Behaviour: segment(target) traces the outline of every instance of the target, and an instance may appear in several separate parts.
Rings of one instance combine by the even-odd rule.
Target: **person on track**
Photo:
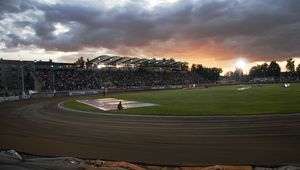
[[[122,102],[120,101],[117,107],[118,107],[118,110],[122,110],[123,109]]]

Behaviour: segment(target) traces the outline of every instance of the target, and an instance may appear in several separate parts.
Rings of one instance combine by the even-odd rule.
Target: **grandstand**
[[[2,69],[0,85],[0,95],[5,96],[20,95],[24,90],[28,95],[28,90],[33,90],[37,92],[54,92],[63,91],[86,90],[94,90],[106,88],[155,88],[161,86],[172,86],[192,84],[194,83],[203,82],[203,78],[200,76],[188,71],[188,63],[184,62],[176,61],[173,59],[163,59],[159,60],[155,59],[136,58],[102,55],[89,61],[90,63],[90,67],[85,66],[83,67],[75,63],[65,63],[53,62],[52,60],[46,61],[33,61],[1,60],[0,63]],[[25,77],[24,82],[24,87],[22,90],[22,70]],[[10,82],[14,82],[16,85],[12,86]],[[13,81],[9,80],[14,77]]]
[[[187,72],[152,72],[137,70],[37,70],[36,75],[44,88],[44,90],[54,90],[58,91],[77,90],[81,90],[100,89],[105,87],[114,88],[126,88],[149,87],[163,86],[176,85],[180,85],[189,84],[194,82],[194,77],[191,73]],[[201,79],[200,77],[197,78]]]

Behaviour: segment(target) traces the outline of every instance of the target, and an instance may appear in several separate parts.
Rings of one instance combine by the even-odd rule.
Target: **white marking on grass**
[[[144,107],[156,106],[159,104],[147,103],[140,102],[134,101],[130,101],[113,98],[105,98],[101,99],[83,100],[76,100],[76,101],[81,103],[84,104],[97,108],[104,111],[117,110],[118,110],[118,107],[117,107],[120,101],[122,102],[123,109],[126,109]]]
[[[252,88],[252,86],[242,86],[236,89],[239,91],[241,91],[246,90]]]

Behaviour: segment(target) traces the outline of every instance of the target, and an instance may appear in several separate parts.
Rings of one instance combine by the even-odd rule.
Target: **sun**
[[[241,58],[239,58],[235,64],[235,66],[240,69],[241,69],[245,68],[246,64],[246,63],[245,59]]]

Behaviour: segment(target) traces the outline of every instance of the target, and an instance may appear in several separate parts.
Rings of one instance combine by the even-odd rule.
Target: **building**
[[[52,62],[51,60],[47,61],[30,61],[12,60],[8,60],[0,59],[0,96],[9,96],[18,95],[22,94],[23,89],[22,80],[22,73],[23,71],[24,83],[24,92],[28,94],[28,90],[42,91],[41,90],[42,86],[37,78],[36,78],[34,70],[53,69],[57,70],[64,69],[76,69],[76,64],[72,63],[62,63]]]
[[[34,61],[34,68],[35,70],[46,69],[53,69],[57,70],[64,69],[77,69],[76,64],[72,63],[68,63],[54,62],[51,60],[47,61],[43,61],[39,60],[40,61]]]
[[[8,60],[0,59],[0,96],[11,95],[18,95],[21,93],[22,87],[22,73],[23,71],[24,79],[24,87],[28,89],[33,88],[33,79],[30,74],[30,70],[32,69],[33,63],[32,61],[9,60]]]

